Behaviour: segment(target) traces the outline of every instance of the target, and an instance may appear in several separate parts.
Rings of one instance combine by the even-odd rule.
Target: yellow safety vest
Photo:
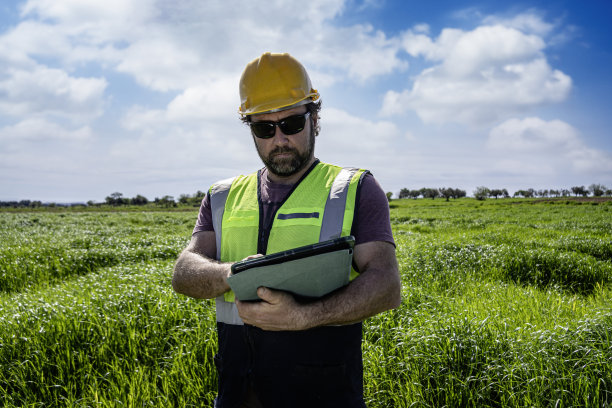
[[[272,253],[322,241],[336,237],[350,235],[355,208],[357,185],[366,170],[351,168],[345,168],[318,162],[297,184],[276,213],[273,222],[267,242],[263,234],[261,222],[259,187],[259,172],[222,181],[212,186],[210,190],[211,208],[217,246],[217,259],[224,262],[235,262],[257,253],[259,249],[265,248],[265,253]],[[241,324],[239,317],[227,309],[233,306],[234,294],[230,290],[217,300],[217,320],[232,324]],[[353,279],[357,274],[353,271],[350,278]]]

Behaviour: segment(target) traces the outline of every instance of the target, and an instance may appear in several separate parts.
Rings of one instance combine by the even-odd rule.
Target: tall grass
[[[59,283],[76,275],[84,275],[103,267],[160,259],[175,259],[188,240],[188,233],[177,234],[177,226],[182,233],[188,225],[192,227],[192,218],[180,213],[126,213],[122,214],[104,213],[87,213],[83,214],[63,213],[35,214],[21,213],[14,214],[6,213],[0,218],[0,224],[2,245],[0,249],[0,292],[17,292],[29,287]]]
[[[612,227],[608,204],[590,205],[536,204],[530,200],[490,200],[485,203],[464,199],[454,202],[435,200],[400,200],[392,202],[392,219],[402,280],[402,306],[367,320],[364,326],[364,359],[365,393],[369,407],[575,407],[609,407],[612,403]],[[212,406],[217,379],[212,357],[216,350],[214,303],[178,296],[170,289],[171,271],[176,254],[186,245],[196,214],[171,212],[139,213],[35,213],[0,213],[0,407]]]
[[[4,396],[4,406],[116,406],[120,405],[179,406],[198,406],[205,401],[211,403],[216,380],[212,360],[216,348],[214,310],[209,302],[196,302],[180,298],[171,292],[168,274],[171,262],[152,262],[140,268],[117,266],[59,286],[52,291],[44,290],[2,299],[2,314],[0,328],[3,334],[0,351],[0,394]]]

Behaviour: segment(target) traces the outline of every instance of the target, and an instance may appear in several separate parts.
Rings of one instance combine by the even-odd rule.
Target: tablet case
[[[258,300],[257,288],[263,286],[274,289],[287,291],[301,297],[314,298],[323,296],[349,283],[352,262],[353,248],[348,248],[284,262],[250,268],[228,278],[228,283],[234,292],[237,299],[242,301],[249,300]]]
[[[248,269],[260,266],[265,266],[311,256],[343,249],[353,249],[355,242],[355,238],[350,235],[331,239],[278,252],[236,262],[231,267],[232,274],[236,274]]]

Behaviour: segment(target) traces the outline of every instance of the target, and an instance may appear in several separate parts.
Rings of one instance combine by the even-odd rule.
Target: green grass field
[[[365,393],[369,407],[612,407],[612,202],[580,203],[571,200],[552,202],[525,200],[421,200],[393,200],[391,213],[403,286],[402,306],[365,321],[364,328]],[[188,242],[198,209],[189,211],[145,212],[0,212],[0,407],[190,407],[211,406],[215,395],[216,377],[213,361],[216,345],[214,301],[197,301],[173,293],[170,279],[175,258]]]

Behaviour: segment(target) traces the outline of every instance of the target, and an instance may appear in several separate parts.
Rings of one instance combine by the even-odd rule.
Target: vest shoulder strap
[[[346,203],[348,195],[350,183],[353,177],[359,170],[358,168],[343,168],[333,181],[325,206],[320,233],[319,242],[325,241],[331,239],[341,237]]]
[[[212,220],[216,241],[216,259],[220,261],[221,247],[221,243],[222,221],[226,202],[230,189],[235,177],[216,182],[209,190]]]

